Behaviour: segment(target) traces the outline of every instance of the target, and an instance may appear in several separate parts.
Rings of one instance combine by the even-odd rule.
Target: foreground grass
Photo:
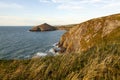
[[[92,48],[85,52],[80,53],[66,54],[53,57],[54,56],[49,56],[41,58],[36,58],[29,60],[0,60],[0,80],[120,80],[120,44],[115,44],[102,44],[101,46]]]

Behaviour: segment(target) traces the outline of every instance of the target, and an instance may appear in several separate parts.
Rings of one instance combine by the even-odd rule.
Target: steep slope
[[[59,44],[59,48],[60,46],[62,50],[60,51],[63,52],[69,53],[75,52],[79,52],[88,50],[88,49],[100,44],[104,41],[108,42],[112,42],[116,41],[116,38],[120,38],[120,14],[114,14],[116,15],[104,16],[106,17],[97,18],[90,20],[87,21],[77,25],[72,28],[67,32],[64,34],[60,40]],[[108,36],[109,35],[111,36]]]
[[[49,56],[41,58],[34,59],[28,60],[0,60],[0,80],[120,80],[120,44],[114,44],[113,43],[106,45],[102,45],[101,47],[97,48],[95,47],[91,49],[86,52],[81,53],[77,54],[73,53],[74,54],[67,54],[56,56]]]

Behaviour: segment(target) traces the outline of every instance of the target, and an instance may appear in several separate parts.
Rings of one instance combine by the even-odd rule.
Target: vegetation
[[[86,21],[80,24],[77,24],[76,26],[72,28],[61,37],[59,44],[59,46],[63,49],[62,52],[69,53],[74,52],[72,53],[76,52],[85,51],[94,46],[95,45],[101,44],[104,41],[108,42],[110,40],[111,42],[111,38],[113,42],[116,38],[113,37],[118,37],[119,40],[120,36],[120,14],[115,14],[113,15],[107,16],[93,19]]]
[[[108,27],[105,27],[106,24],[102,22],[103,23],[100,23],[101,27],[99,26],[96,28],[96,23],[98,26],[98,21],[99,23],[102,19],[103,21],[105,19],[103,18],[98,19],[99,21],[94,20],[93,22],[84,22],[86,23],[85,26],[80,27],[80,26],[75,27],[77,28],[72,28],[69,33],[69,31],[63,35],[63,39],[62,37],[63,42],[66,41],[64,44],[62,42],[61,44],[68,47],[69,52],[67,53],[56,56],[49,56],[37,58],[35,58],[27,60],[0,60],[0,80],[120,80],[120,22],[118,21],[119,20],[120,20],[120,14],[115,17],[115,16],[108,17],[108,18],[106,21]],[[77,43],[78,42],[80,42],[80,44],[84,47],[88,49],[81,52],[80,53],[79,48],[82,46]],[[71,52],[69,51],[73,51],[73,49],[79,51],[77,52]],[[93,29],[92,26],[94,21],[95,25]],[[64,37],[69,34],[69,37]],[[112,19],[115,18],[119,19],[117,20]],[[86,25],[90,26],[89,28],[87,27],[86,26]],[[91,46],[89,48],[89,45],[93,45]],[[80,34],[79,36],[78,34],[79,32]],[[97,29],[95,30],[94,30],[95,28]],[[73,45],[74,47],[74,48],[72,47]],[[90,24],[87,23],[92,23]],[[74,35],[76,35],[77,33],[77,36]],[[87,39],[86,37],[87,35]]]
[[[102,43],[101,45],[97,46],[94,47],[85,52],[78,53],[74,53],[55,56],[48,56],[40,58],[36,58],[29,60],[0,60],[0,80],[120,80],[120,44],[118,43],[112,43],[106,44],[108,43]]]

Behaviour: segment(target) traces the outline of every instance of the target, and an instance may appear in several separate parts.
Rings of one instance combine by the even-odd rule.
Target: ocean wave
[[[58,47],[58,43],[59,42],[55,43],[51,46],[54,46],[48,50],[45,51],[47,52],[38,52],[32,57],[38,57],[51,56],[59,55],[59,51],[62,50]]]
[[[48,53],[56,54],[55,53],[55,52],[54,48],[50,48],[52,49],[49,49]]]
[[[35,55],[38,56],[46,56],[47,54],[48,53],[39,52]]]
[[[54,47],[58,45],[58,42],[57,42],[53,44],[53,48]]]
[[[47,53],[39,52],[38,52],[31,58],[35,58],[47,56]]]
[[[32,55],[28,55],[23,57],[26,59],[29,59],[31,56]]]

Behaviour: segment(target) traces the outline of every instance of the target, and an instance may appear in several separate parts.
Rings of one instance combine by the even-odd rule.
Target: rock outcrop
[[[40,31],[44,32],[42,31],[49,31],[60,30],[64,30],[69,31],[71,27],[72,28],[75,24],[68,25],[56,26],[52,26],[46,23],[36,26],[33,27],[33,28],[28,31],[30,31],[35,32]]]
[[[56,28],[46,23],[39,25],[34,27],[31,29],[29,30],[32,31],[52,31],[56,30]]]
[[[102,43],[102,41],[110,42],[115,41],[115,40],[112,40],[116,38],[116,40],[118,39],[120,39],[120,18],[120,14],[116,14],[114,15],[113,15],[97,18],[90,20],[87,21],[80,24],[74,25],[74,27],[72,28],[62,36],[59,43],[59,47],[61,48],[61,52],[69,53],[76,52],[76,53],[81,51],[85,51],[93,47],[94,46]],[[119,35],[117,35],[118,33]]]

